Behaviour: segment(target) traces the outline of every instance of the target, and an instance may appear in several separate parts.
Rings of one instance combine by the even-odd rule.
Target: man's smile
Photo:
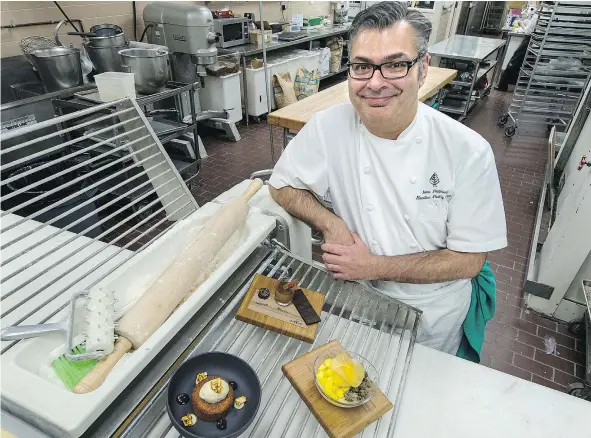
[[[385,106],[393,99],[399,96],[402,93],[399,93],[394,95],[380,96],[365,96],[361,95],[360,97],[365,101],[371,106]]]

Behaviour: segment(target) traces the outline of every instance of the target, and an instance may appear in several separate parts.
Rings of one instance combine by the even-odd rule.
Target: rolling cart
[[[458,70],[458,76],[442,93],[438,108],[441,112],[458,115],[461,122],[480,100],[489,94],[492,84],[498,72],[500,63],[498,61],[502,53],[502,49],[507,43],[503,40],[461,35],[455,35],[430,47],[429,52],[432,56],[440,58],[438,66]],[[488,76],[492,71],[492,76]]]
[[[549,128],[555,125],[558,132],[566,132],[575,110],[589,79],[591,71],[591,2],[556,2],[555,6],[544,3],[538,12],[539,18],[535,29],[531,37],[508,111],[499,118],[498,123],[504,126],[510,119],[510,123],[505,129],[505,136],[512,137],[520,125],[545,125]]]

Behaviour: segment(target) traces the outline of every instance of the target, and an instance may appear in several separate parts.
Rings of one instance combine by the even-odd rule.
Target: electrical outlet
[[[281,4],[281,10],[284,11],[286,10],[288,6],[288,2],[284,1],[283,1],[279,3]]]

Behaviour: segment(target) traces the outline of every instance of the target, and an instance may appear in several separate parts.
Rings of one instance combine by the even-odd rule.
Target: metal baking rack
[[[505,125],[510,119],[510,123],[505,129],[505,136],[512,137],[520,125],[537,125],[556,126],[557,131],[562,132],[566,131],[579,101],[589,81],[591,70],[591,2],[555,2],[555,4],[543,3],[538,13],[540,17],[532,34],[513,94],[512,100],[507,113],[499,117],[499,123]]]
[[[282,365],[333,339],[338,339],[346,350],[357,353],[367,358],[379,370],[379,386],[393,404],[393,409],[360,433],[359,437],[392,437],[417,334],[421,312],[385,295],[377,293],[358,283],[336,280],[318,264],[309,264],[278,248],[273,248],[262,260],[254,272],[282,279],[300,279],[299,286],[324,293],[326,298],[316,338],[313,345],[236,320],[234,316],[254,277],[254,273],[235,290],[226,295],[223,286],[219,294],[220,300],[227,295],[232,297],[202,333],[189,332],[196,340],[174,364],[164,372],[161,368],[157,374],[168,376],[189,357],[208,351],[223,351],[239,356],[250,364],[258,375],[262,386],[262,399],[256,418],[242,436],[246,438],[265,438],[274,437],[304,438],[326,437],[325,432],[284,376],[281,370]],[[167,378],[161,378],[149,392],[147,397],[138,403],[139,408],[129,415],[115,434],[121,437],[176,438],[181,436],[172,426],[166,411]],[[106,427],[112,420],[101,418],[101,427]],[[98,436],[106,431],[100,429],[89,436]],[[233,276],[240,277],[241,273],[239,268]],[[148,382],[140,382],[144,387]]]
[[[46,322],[66,306],[73,293],[92,287],[181,220],[197,210],[198,206],[136,102],[126,98],[3,132],[0,145],[1,166],[0,231],[2,235],[1,252],[2,277],[1,281],[2,327]],[[95,141],[86,133],[90,130],[104,136],[106,140]],[[2,353],[11,348],[16,342],[2,342]],[[123,145],[119,140],[124,137],[128,140]],[[117,191],[122,187],[127,188],[122,194]],[[108,143],[117,147],[103,148]],[[130,196],[140,191],[141,196]]]

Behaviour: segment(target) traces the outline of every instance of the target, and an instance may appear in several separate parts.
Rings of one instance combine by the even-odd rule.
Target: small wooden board
[[[299,326],[253,310],[249,306],[254,296],[260,288],[268,288],[271,292],[270,300],[274,300],[273,294],[279,282],[279,280],[257,274],[243,300],[236,314],[236,319],[248,323],[304,341],[312,344],[316,335],[318,324]],[[301,288],[314,309],[320,317],[323,305],[326,297],[321,293]],[[290,304],[297,315],[297,318],[301,320],[294,305]]]
[[[316,359],[319,355],[329,352],[336,355],[345,350],[338,341],[334,340],[322,346],[313,350],[282,366],[282,371],[287,378],[327,433],[332,438],[345,438],[352,437],[392,409],[393,405],[379,388],[375,396],[365,404],[354,408],[341,408],[331,404],[323,398],[315,384],[313,366]]]

